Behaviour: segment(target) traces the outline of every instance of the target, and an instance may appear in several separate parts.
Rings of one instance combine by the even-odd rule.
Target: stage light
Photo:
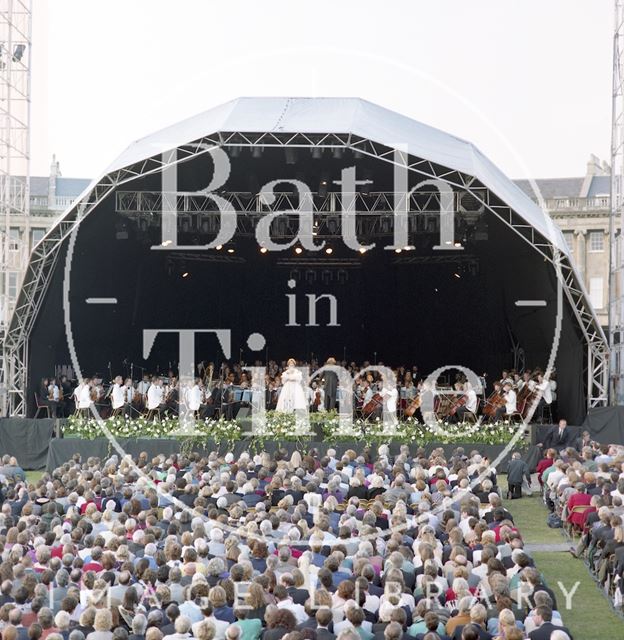
[[[395,253],[400,254],[402,251],[402,249],[400,248],[396,248],[395,251]]]
[[[257,159],[262,157],[263,151],[263,147],[261,146],[254,146],[252,150],[252,157]]]
[[[320,197],[326,197],[328,192],[328,187],[329,179],[326,173],[321,176],[320,185],[319,183],[318,193]]]
[[[222,245],[217,245],[216,248],[216,250],[220,251],[223,248]]]
[[[454,245],[456,248],[460,248],[462,247],[462,243],[460,242],[455,242]]]
[[[332,154],[335,159],[341,159],[343,154],[344,148],[342,147],[336,147],[332,148]]]
[[[187,278],[189,276],[189,272],[187,271],[182,274],[182,278]]]
[[[297,158],[296,153],[296,149],[292,147],[286,147],[285,150],[285,156],[286,164],[288,165],[292,165],[296,164],[296,160]]]
[[[459,279],[461,278],[461,275],[457,272],[456,272],[452,275],[455,275],[453,276]]]
[[[365,254],[367,250],[366,248],[362,247],[359,250],[360,254]]]
[[[446,242],[445,240],[445,244],[447,245],[451,245],[453,244],[452,241],[447,240]]]
[[[240,156],[242,149],[242,147],[238,145],[235,145],[229,148],[229,156],[232,158],[236,158]]]
[[[412,245],[407,245],[403,247],[404,252],[405,251],[409,251],[414,250],[415,247]]]
[[[172,244],[172,240],[166,240],[161,243],[161,246],[165,247],[170,245]]]
[[[296,247],[295,249],[295,253],[297,254],[301,254],[303,250],[302,249],[301,247]]]
[[[314,146],[316,147],[312,147],[311,153],[313,159],[322,159],[323,149],[319,147]]]
[[[333,253],[333,249],[331,247],[327,247],[325,251],[327,253],[325,254],[331,255]]]
[[[233,254],[235,251],[235,249],[233,248],[228,248],[227,251],[228,253]]]
[[[264,254],[267,253],[268,249],[265,247],[261,247],[260,249],[260,253]]]

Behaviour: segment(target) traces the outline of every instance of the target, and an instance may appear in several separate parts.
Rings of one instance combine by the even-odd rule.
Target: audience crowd
[[[397,640],[572,639],[562,622],[557,598],[524,546],[521,526],[501,500],[496,473],[483,455],[458,448],[446,459],[442,449],[412,451],[405,445],[394,456],[384,444],[378,450],[305,452],[198,454],[130,458],[82,459],[78,455],[34,484],[27,483],[16,459],[2,459],[3,494],[0,515],[0,632],[3,640],[188,640]],[[553,509],[569,504],[575,494],[587,495],[597,514],[579,549],[600,563],[611,550],[618,560],[605,571],[621,572],[624,558],[621,516],[624,483],[609,454],[583,450],[582,456],[549,450],[540,476]]]
[[[551,513],[549,523],[565,527],[573,537],[579,536],[579,543],[570,549],[573,556],[585,559],[596,579],[613,600],[616,607],[622,607],[622,582],[624,571],[624,447],[616,445],[602,445],[591,440],[588,432],[584,432],[575,447],[551,448],[547,450],[537,466],[538,480],[542,487],[544,500]]]

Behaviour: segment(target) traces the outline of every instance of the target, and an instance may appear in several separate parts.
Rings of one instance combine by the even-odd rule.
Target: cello
[[[495,389],[486,400],[483,401],[483,406],[482,413],[490,418],[494,418],[496,414],[497,409],[505,404],[505,399],[502,393],[502,388],[499,383],[495,383]]]
[[[416,411],[420,408],[421,404],[421,396],[419,392],[418,395],[409,402],[404,411],[404,416],[411,417],[414,415]]]
[[[368,417],[373,414],[378,407],[383,406],[383,396],[379,393],[375,393],[369,402],[366,403],[362,408],[362,413],[364,417]]]

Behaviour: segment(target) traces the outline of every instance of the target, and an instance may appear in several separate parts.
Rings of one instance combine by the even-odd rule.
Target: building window
[[[570,252],[572,255],[574,252],[574,232],[564,232],[563,235]]]
[[[589,234],[589,252],[602,252],[604,249],[604,232],[600,231],[591,231]]]
[[[33,228],[31,231],[31,248],[34,248],[43,237],[45,234],[45,229],[39,228]]]
[[[594,278],[590,278],[589,285],[589,294],[590,300],[592,304],[595,309],[602,309],[604,305],[603,294],[603,278],[599,277]]]
[[[17,252],[19,250],[20,236],[20,232],[19,228],[10,228],[9,235],[9,251]]]
[[[18,272],[8,272],[8,283],[7,292],[9,300],[13,302],[17,299],[18,285]]]

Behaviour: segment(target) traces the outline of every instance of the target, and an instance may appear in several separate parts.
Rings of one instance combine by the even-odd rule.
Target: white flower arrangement
[[[483,424],[439,422],[435,424],[423,424],[411,418],[398,422],[389,429],[382,420],[366,421],[359,419],[349,421],[335,412],[310,414],[309,421],[312,427],[321,427],[324,441],[345,440],[386,441],[390,438],[400,442],[424,444],[429,443],[454,444],[507,444],[524,425],[512,425],[508,421]],[[101,422],[93,418],[70,417],[64,427],[64,436],[90,440],[108,435],[101,425],[113,436],[119,438],[183,438],[187,435],[220,443],[233,443],[244,438],[241,426],[238,422],[221,417],[217,420],[190,421],[182,424],[178,418],[168,417],[161,420],[146,420],[143,416],[133,420],[119,416],[109,418]],[[315,438],[314,433],[307,432],[306,425],[293,414],[267,412],[265,424],[250,435],[261,445],[265,440],[282,441],[298,441],[304,438]]]

